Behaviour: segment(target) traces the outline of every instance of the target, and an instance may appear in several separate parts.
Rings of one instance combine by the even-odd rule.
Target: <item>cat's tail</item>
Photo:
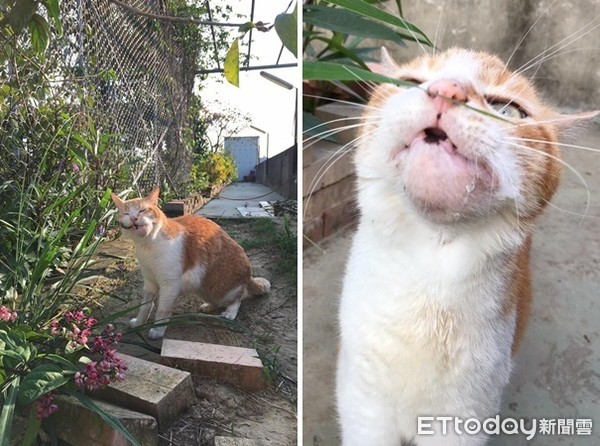
[[[243,298],[253,297],[265,294],[269,292],[271,287],[270,283],[267,279],[259,277],[251,278],[249,282],[247,283],[245,292]]]

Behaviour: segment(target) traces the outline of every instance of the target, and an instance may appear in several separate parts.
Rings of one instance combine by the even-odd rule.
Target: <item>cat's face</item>
[[[118,210],[117,218],[122,228],[127,234],[143,238],[152,233],[160,219],[160,212],[157,208],[159,189],[155,188],[147,197],[128,200],[124,201],[114,194],[110,195]]]
[[[534,87],[523,76],[509,72],[500,60],[487,54],[453,48],[439,55],[422,57],[400,67],[388,59],[379,68],[387,76],[417,82],[415,87],[402,87],[386,84],[376,88],[364,114],[364,124],[359,139],[356,161],[358,177],[364,180],[383,182],[410,208],[434,223],[448,224],[473,221],[497,212],[525,223],[537,216],[551,198],[558,185],[561,168],[557,143],[560,123],[564,121],[559,114],[546,107],[537,96]],[[474,111],[464,105],[486,111],[490,116]]]

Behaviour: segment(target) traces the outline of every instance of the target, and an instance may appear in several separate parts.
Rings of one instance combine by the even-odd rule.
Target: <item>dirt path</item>
[[[297,225],[293,219],[286,233],[284,219],[280,217],[275,219],[235,220],[217,221],[230,235],[244,247],[252,263],[255,276],[263,276],[271,281],[272,287],[269,296],[244,301],[236,319],[237,325],[231,328],[220,324],[217,318],[211,318],[208,325],[200,320],[197,324],[170,326],[165,336],[169,338],[254,348],[259,352],[269,383],[266,390],[252,393],[195,375],[196,401],[189,411],[166,431],[160,432],[162,445],[212,445],[216,436],[228,436],[260,440],[276,445],[294,445],[297,440],[297,303],[295,238]],[[123,238],[103,244],[101,252],[121,259],[112,258],[101,266],[106,277],[99,280],[94,287],[95,291],[115,296],[107,301],[101,312],[110,314],[141,302],[143,282],[131,243]],[[121,352],[158,362],[161,341],[149,341],[143,332],[144,337],[131,333],[124,338],[125,342],[148,343],[147,348],[124,343],[118,348]],[[196,312],[200,304],[197,298],[190,296],[178,300],[175,314]],[[131,314],[119,320],[124,323],[135,314]]]

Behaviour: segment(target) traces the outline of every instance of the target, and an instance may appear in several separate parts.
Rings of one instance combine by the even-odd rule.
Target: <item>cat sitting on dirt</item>
[[[171,315],[177,296],[186,293],[197,293],[205,302],[199,309],[203,312],[209,312],[217,308],[225,308],[221,316],[233,320],[237,315],[242,299],[267,293],[270,289],[270,282],[263,278],[253,278],[249,260],[242,247],[215,223],[203,217],[190,215],[169,219],[158,207],[159,188],[155,188],[147,197],[123,201],[115,194],[110,195],[118,210],[118,219],[126,234],[133,242],[144,280],[144,299],[137,316],[128,323],[132,328],[146,323],[156,298],[158,302],[155,320],[164,320]],[[151,328],[148,335],[152,339],[159,339],[165,334],[166,326]]]

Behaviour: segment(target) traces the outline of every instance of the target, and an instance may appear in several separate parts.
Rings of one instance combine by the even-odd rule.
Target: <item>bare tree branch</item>
[[[209,21],[202,20],[191,17],[182,17],[168,16],[151,13],[138,8],[120,0],[107,0],[110,2],[122,8],[127,10],[136,15],[164,22],[173,23],[179,23],[203,25],[209,26],[230,27],[239,27],[247,24],[245,23],[229,23]]]

